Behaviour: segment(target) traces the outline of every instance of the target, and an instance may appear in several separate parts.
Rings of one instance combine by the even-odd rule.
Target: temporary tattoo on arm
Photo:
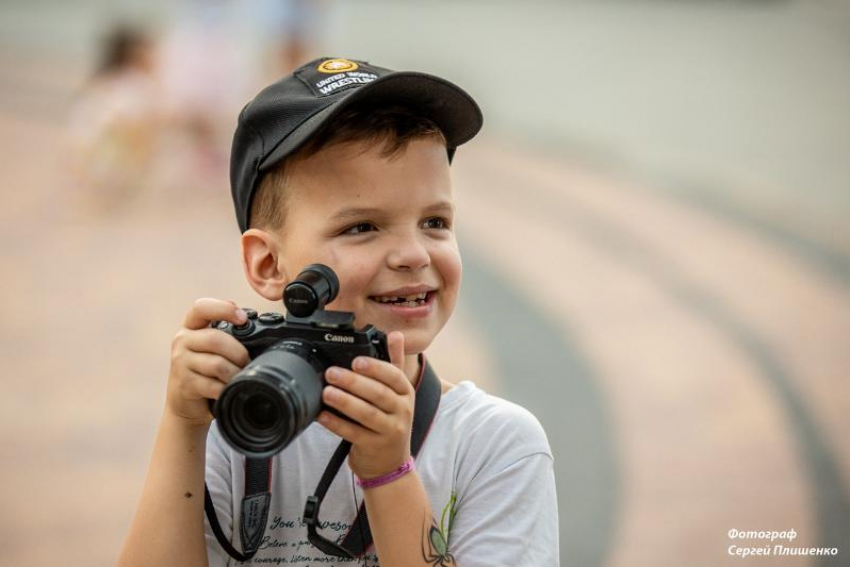
[[[449,539],[452,525],[453,522],[457,513],[456,506],[457,497],[455,492],[452,492],[449,500],[444,507],[441,515],[440,528],[441,533],[445,536],[446,542]]]
[[[447,539],[433,518],[426,516],[424,523],[422,551],[424,560],[431,565],[435,567],[457,567],[453,556],[449,553]]]

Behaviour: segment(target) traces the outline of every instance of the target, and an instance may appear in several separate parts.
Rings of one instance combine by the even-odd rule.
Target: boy
[[[310,565],[354,562],[327,555],[307,541],[301,512],[341,437],[353,443],[347,462],[330,487],[321,511],[322,529],[339,541],[353,525],[360,503],[365,503],[374,545],[359,561],[383,567],[529,565],[558,565],[557,516],[551,453],[545,435],[533,416],[518,406],[483,393],[469,381],[454,385],[441,380],[439,408],[413,467],[411,457],[411,431],[416,387],[423,377],[424,351],[451,316],[459,291],[461,263],[454,231],[454,211],[449,164],[456,148],[479,132],[482,118],[477,105],[464,91],[443,79],[418,73],[391,71],[359,61],[325,58],[310,63],[261,92],[240,114],[231,157],[231,184],[242,240],[244,272],[252,288],[268,300],[279,301],[284,287],[308,264],[323,263],[338,274],[341,290],[328,309],[354,312],[358,328],[370,323],[387,333],[390,362],[360,357],[349,368],[328,368],[322,401],[341,415],[325,412],[272,461],[271,509],[254,563]],[[205,476],[225,538],[240,549],[239,521],[246,482],[244,457],[223,443],[207,404],[248,361],[247,351],[235,338],[209,326],[214,319],[243,324],[247,315],[229,301],[198,299],[174,340],[166,403],[147,480],[119,565],[196,566],[233,564],[205,522],[202,501]]]

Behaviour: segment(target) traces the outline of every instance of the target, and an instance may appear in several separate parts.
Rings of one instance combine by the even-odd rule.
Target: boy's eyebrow
[[[436,203],[425,208],[425,212],[439,212],[443,211],[454,212],[456,207],[452,201],[444,200]]]
[[[332,215],[329,220],[333,221],[342,220],[353,218],[372,217],[387,214],[385,209],[370,207],[355,207],[353,208],[346,208],[339,211]],[[455,209],[454,204],[450,201],[444,200],[425,207],[424,212],[429,213],[445,211],[453,213]]]
[[[377,208],[346,208],[337,212],[330,217],[331,221],[348,219],[358,217],[366,217],[373,216],[381,212],[381,210]]]

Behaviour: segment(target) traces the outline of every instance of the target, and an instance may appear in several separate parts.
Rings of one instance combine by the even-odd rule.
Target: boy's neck
[[[418,380],[422,372],[422,370],[419,362],[420,358],[419,355],[405,355],[405,369],[407,376],[414,388],[416,388],[418,384]],[[441,393],[444,394],[453,388],[455,385],[440,378]]]

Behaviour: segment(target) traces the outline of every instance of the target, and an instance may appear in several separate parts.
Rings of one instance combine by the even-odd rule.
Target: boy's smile
[[[277,261],[256,262],[249,259],[252,242],[260,231],[251,228],[243,237],[249,281],[266,299],[279,300],[282,286],[293,278],[308,264],[319,262],[330,266],[340,278],[340,294],[327,308],[355,312],[357,327],[371,323],[384,332],[398,330],[404,333],[406,354],[411,355],[424,351],[452,314],[458,294],[461,276],[461,262],[454,231],[454,208],[448,162],[444,143],[436,137],[414,139],[397,154],[385,158],[383,144],[359,142],[331,145],[308,157],[296,159],[287,164],[283,227],[275,233],[265,233]]]

